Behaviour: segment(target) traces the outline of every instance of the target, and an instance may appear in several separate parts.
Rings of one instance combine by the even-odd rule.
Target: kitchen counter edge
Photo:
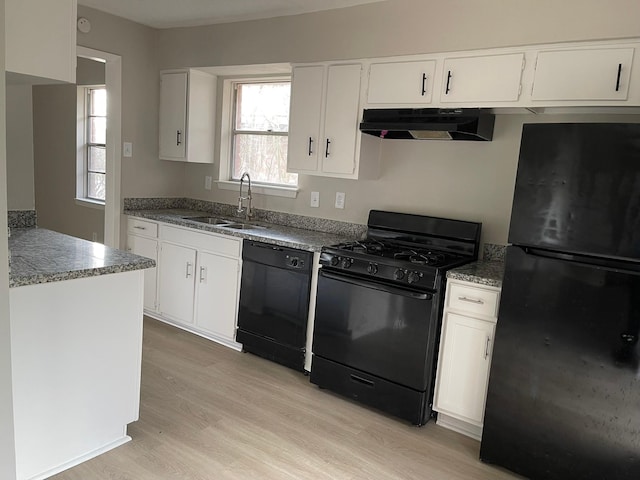
[[[459,280],[486,286],[501,288],[504,272],[504,263],[499,261],[492,260],[490,261],[481,260],[459,267],[452,269],[447,272],[447,278],[453,280]]]
[[[10,288],[55,282],[152,268],[156,266],[155,260],[112,248],[99,243],[89,241],[42,228],[31,227],[13,229],[8,243],[11,253],[11,268],[9,276],[9,284]]]
[[[211,233],[219,234],[292,248],[316,252],[320,251],[323,246],[336,244],[354,240],[353,236],[342,235],[262,222],[248,222],[256,227],[240,230],[236,230],[215,225],[206,224],[183,218],[184,217],[212,216],[210,213],[188,210],[124,210],[124,215],[140,218]],[[229,219],[234,222],[245,223],[242,219]]]

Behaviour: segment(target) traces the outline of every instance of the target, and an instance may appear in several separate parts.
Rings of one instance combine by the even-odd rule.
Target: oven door
[[[419,292],[323,270],[319,274],[313,341],[313,354],[423,392],[431,381],[438,323],[434,308],[433,293]]]

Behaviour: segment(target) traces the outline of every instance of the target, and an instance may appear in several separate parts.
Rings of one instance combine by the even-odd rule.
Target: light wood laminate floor
[[[128,426],[131,442],[51,478],[58,480],[93,480],[105,479],[134,480],[183,479],[223,480],[228,479],[380,479],[389,480],[412,479],[480,479],[503,480],[518,478],[507,472],[482,463],[478,460],[479,442],[439,427],[433,422],[419,428],[354,403],[310,384],[308,377],[250,354],[239,353],[147,317],[144,328],[141,405],[140,420]]]

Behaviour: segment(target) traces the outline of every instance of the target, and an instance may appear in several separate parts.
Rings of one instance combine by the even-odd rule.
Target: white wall
[[[158,160],[158,124],[159,70],[157,62],[157,30],[83,6],[78,6],[78,15],[89,19],[92,26],[91,32],[87,34],[78,32],[77,43],[82,46],[122,56],[122,142],[133,142],[133,157],[122,159],[122,197],[182,196],[183,192],[184,164],[175,162],[166,162]]]
[[[159,32],[159,66],[163,68],[285,62],[303,62],[451,51],[567,41],[640,37],[640,2],[625,0],[579,0],[520,2],[509,0],[451,0],[444,2],[425,0],[391,0],[384,2],[327,12],[213,26],[164,30]],[[255,195],[255,207],[355,222],[366,223],[368,210],[376,208],[435,215],[483,222],[483,242],[506,243],[522,122],[543,121],[598,121],[596,116],[559,117],[524,115],[499,115],[496,120],[494,140],[488,143],[396,141],[383,141],[381,178],[374,181],[339,180],[300,175],[300,194],[295,200]],[[204,175],[217,176],[217,165],[186,165],[184,196],[235,204],[237,192],[204,189]],[[347,193],[345,210],[332,208],[337,191]],[[310,191],[321,192],[321,205],[319,209],[309,207]],[[639,121],[625,116],[617,121]]]
[[[6,106],[7,124],[6,128],[7,142],[7,175],[10,180],[7,186],[7,193],[8,209],[13,210],[31,210],[35,208],[34,184],[33,130],[32,113],[32,90],[30,85],[7,85],[6,92]]]
[[[0,21],[0,27],[0,426],[0,479],[14,480],[16,476],[15,444],[13,414],[13,390],[11,364],[11,347],[9,306],[8,263],[1,260],[7,258],[8,250],[7,237],[3,234],[7,229],[7,189],[6,166],[6,133],[5,114],[6,110],[5,93],[5,52],[4,21]],[[0,0],[0,18],[4,19],[5,0]]]

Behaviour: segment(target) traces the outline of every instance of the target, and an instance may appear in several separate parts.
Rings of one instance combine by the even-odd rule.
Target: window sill
[[[105,206],[105,202],[100,201],[86,198],[75,198],[75,203],[76,205],[95,209],[100,210],[104,210]]]
[[[270,185],[252,185],[251,189],[253,194],[257,194],[290,198],[296,198],[299,190],[297,187],[272,186]],[[231,181],[216,181],[218,188],[224,190],[231,190],[239,192],[239,182]],[[246,183],[243,188],[246,193]]]

